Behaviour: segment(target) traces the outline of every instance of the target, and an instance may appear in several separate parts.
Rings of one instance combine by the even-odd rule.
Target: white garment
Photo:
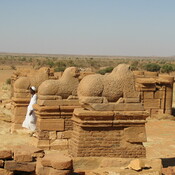
[[[37,103],[37,96],[35,93],[31,98],[30,102],[27,108],[27,113],[24,121],[22,125],[22,127],[29,129],[33,131],[36,129],[36,117],[34,112],[33,110],[33,112],[30,116],[29,114],[33,109],[34,111],[33,107],[33,105]]]

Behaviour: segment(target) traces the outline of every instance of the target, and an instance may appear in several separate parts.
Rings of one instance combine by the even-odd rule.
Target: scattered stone
[[[0,168],[0,175],[14,175],[14,173],[5,169]]]
[[[26,159],[30,160],[32,158],[37,158],[40,157],[38,158],[44,157],[44,150],[42,149],[36,148],[35,146],[31,145],[20,145],[13,147],[14,153],[14,160],[16,160],[17,162],[17,158],[19,163],[20,162],[19,160],[21,159],[22,162],[23,160],[22,160],[24,158],[24,160]],[[25,156],[23,158],[22,157],[22,156]],[[32,157],[30,158],[28,157]]]
[[[66,170],[72,169],[72,159],[69,157],[63,155],[59,153],[51,153],[47,155],[41,160],[41,164],[45,167],[52,167],[58,170],[64,170],[68,169]]]
[[[15,171],[31,172],[34,172],[36,167],[36,162],[27,162],[19,163],[12,160],[13,161],[5,161],[5,165],[4,167],[6,170]]]
[[[0,159],[11,159],[13,155],[12,151],[10,150],[0,150]]]
[[[132,160],[128,166],[127,167],[127,168],[132,169],[138,171],[142,170],[145,166],[145,164],[143,160],[139,159],[136,159]]]

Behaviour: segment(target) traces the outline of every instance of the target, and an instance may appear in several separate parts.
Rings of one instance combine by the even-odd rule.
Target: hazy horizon
[[[175,13],[174,9],[175,5],[175,0],[131,0],[108,0],[110,1],[100,0],[63,0],[38,0],[22,1],[24,0],[6,1],[0,0],[0,20],[1,24],[0,31],[0,52],[12,53],[41,54],[77,55],[125,56],[157,56],[166,57],[175,55],[175,33],[174,35],[175,27],[174,21]]]

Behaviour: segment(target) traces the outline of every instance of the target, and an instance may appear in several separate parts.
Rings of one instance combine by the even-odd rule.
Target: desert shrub
[[[57,72],[65,72],[63,71],[67,68],[65,67],[58,67],[54,68],[54,71]]]
[[[131,70],[138,70],[139,62],[137,61],[133,61],[135,62],[132,62],[131,67],[130,65]]]
[[[11,79],[9,77],[6,81],[6,84],[11,84]]]
[[[20,61],[26,61],[26,57],[22,57],[21,59],[20,57]]]
[[[11,67],[11,69],[16,70],[16,68],[13,64]]]
[[[161,68],[161,72],[164,73],[169,73],[175,70],[173,65],[171,64],[164,64]]]
[[[55,66],[58,67],[66,67],[66,65],[63,61],[59,61],[55,63]]]
[[[104,75],[105,73],[109,73],[112,72],[113,68],[114,67],[107,67],[107,68],[99,70],[97,73]]]
[[[49,60],[48,60],[46,64],[51,68],[51,67],[55,67],[53,66],[55,65],[53,61]]]
[[[153,63],[148,63],[143,66],[145,70],[152,72],[156,72],[160,71],[161,66],[159,64]]]

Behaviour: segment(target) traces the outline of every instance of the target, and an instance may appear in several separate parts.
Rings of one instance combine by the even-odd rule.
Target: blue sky
[[[0,52],[33,53],[66,54],[104,55],[141,56],[170,56],[175,55],[175,0],[27,0],[0,0]]]

